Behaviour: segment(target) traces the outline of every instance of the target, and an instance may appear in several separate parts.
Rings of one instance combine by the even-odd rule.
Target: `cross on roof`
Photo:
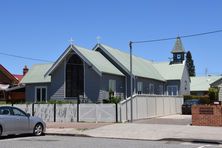
[[[74,41],[72,38],[72,36],[69,41],[72,46]]]
[[[96,38],[98,45],[100,42],[101,37],[99,36],[96,37]]]

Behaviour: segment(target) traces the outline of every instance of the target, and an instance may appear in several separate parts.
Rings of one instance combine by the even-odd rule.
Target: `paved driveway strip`
[[[126,124],[115,124],[102,127],[95,129],[84,131],[83,134],[94,137],[99,137],[116,138],[137,139],[151,140],[172,139],[187,139],[211,141],[217,141],[222,142],[222,128],[220,127],[206,127],[183,125],[175,125],[153,124],[138,124],[128,123]]]

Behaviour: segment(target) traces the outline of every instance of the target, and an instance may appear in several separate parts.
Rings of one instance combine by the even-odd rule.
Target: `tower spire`
[[[172,49],[171,53],[184,53],[185,51],[180,37],[178,36],[176,39],[176,40],[173,50]]]
[[[176,64],[183,63],[184,59],[185,51],[180,37],[178,36],[176,39],[176,41],[174,46],[171,52],[173,55],[173,61],[171,61],[171,64]]]

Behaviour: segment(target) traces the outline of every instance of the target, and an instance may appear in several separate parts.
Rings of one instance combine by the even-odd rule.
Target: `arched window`
[[[69,59],[66,65],[66,97],[79,97],[79,95],[83,95],[84,91],[84,68],[83,63],[81,59],[78,55],[74,54],[69,58]]]

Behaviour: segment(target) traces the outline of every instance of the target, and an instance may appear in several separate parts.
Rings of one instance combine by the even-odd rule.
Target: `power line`
[[[12,54],[4,53],[5,52],[0,52],[0,55],[3,55],[12,57],[19,58],[23,59],[36,61],[49,62],[54,62],[52,61],[42,59],[34,58],[26,57]],[[154,42],[165,41],[170,40],[174,40],[178,37],[168,37],[170,38],[154,39],[150,40],[136,41],[130,41],[130,45],[132,46],[132,44],[137,43],[141,43]],[[195,34],[185,35],[180,36],[180,38],[187,38],[191,37],[200,36],[211,34],[220,33],[222,32],[222,30],[217,30],[213,31],[200,33]]]
[[[178,36],[181,38],[186,38],[200,36],[211,34],[220,33],[222,32],[222,30],[214,30],[216,31],[205,32],[194,34],[186,35]],[[141,43],[154,42],[165,41],[170,40],[174,40],[178,37],[168,37],[170,38],[155,39],[150,40],[136,41],[131,41],[131,45],[133,43]]]
[[[53,62],[51,61],[42,59],[34,58],[27,57],[16,55],[6,53],[0,52],[0,55],[3,55],[12,57],[19,58],[23,59],[36,61],[47,62]]]

